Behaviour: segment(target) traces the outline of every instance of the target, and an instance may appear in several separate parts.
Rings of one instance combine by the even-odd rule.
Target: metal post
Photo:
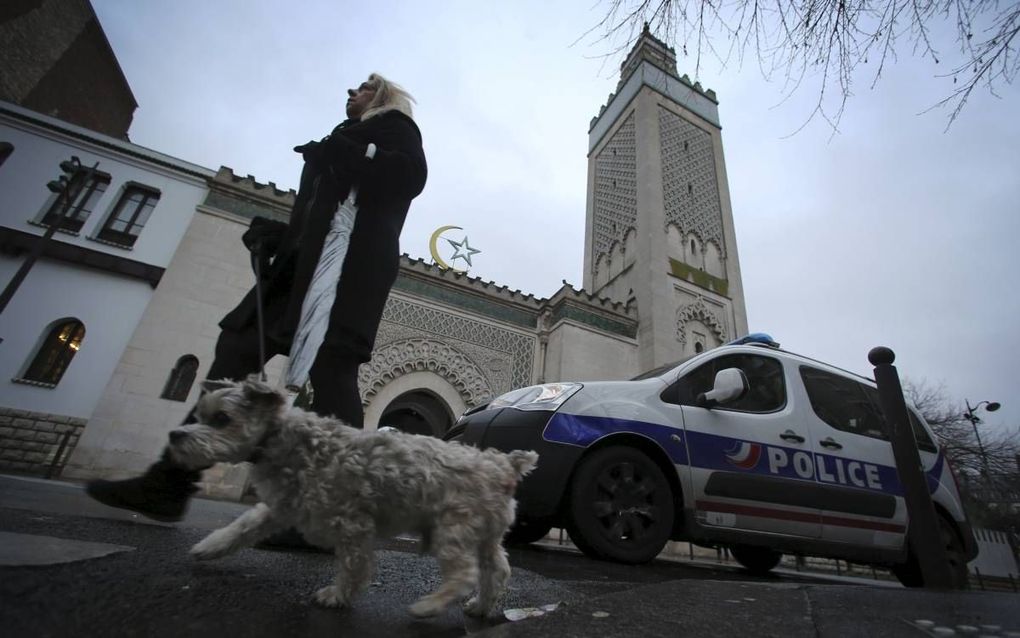
[[[907,411],[897,370],[893,364],[896,355],[888,347],[876,347],[870,351],[868,357],[874,368],[875,379],[890,441],[892,445],[897,470],[902,486],[908,514],[908,534],[909,544],[919,564],[925,588],[950,589],[954,585],[945,548],[941,540],[940,523],[934,507]]]
[[[985,476],[987,477],[989,473],[988,467],[987,456],[981,440],[977,426],[976,416],[975,419],[971,421],[979,448],[979,453],[982,460],[982,466]]]
[[[977,425],[982,421],[975,413],[983,404],[989,404],[989,409],[992,411],[997,408],[997,404],[987,401],[982,401],[973,407],[969,404],[969,400],[964,399],[967,410],[963,416],[971,422],[979,448],[979,452],[981,459],[985,483],[987,488],[990,476],[987,455],[982,443]]]
[[[48,469],[45,476],[46,479],[51,479],[57,473],[57,469],[60,460],[66,448],[72,433],[69,429],[62,438],[58,448]]]
[[[52,221],[46,231],[35,243],[30,253],[0,295],[0,315],[5,310],[10,301],[33,266],[56,231],[63,226],[74,201],[89,182],[94,174],[99,164],[98,162],[86,170],[83,177],[74,184],[69,181],[59,193],[65,200],[57,219]]]

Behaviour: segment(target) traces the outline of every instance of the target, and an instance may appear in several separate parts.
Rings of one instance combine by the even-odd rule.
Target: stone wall
[[[0,408],[0,472],[47,476],[53,467],[52,477],[58,476],[77,443],[86,421],[80,418],[5,408]],[[53,463],[59,451],[60,456],[54,467]],[[65,449],[59,450],[63,442]]]
[[[157,459],[166,445],[168,433],[180,424],[199,395],[199,380],[204,379],[212,361],[221,318],[240,301],[254,281],[248,254],[240,239],[245,227],[241,219],[200,208],[200,212],[193,217],[166,272],[137,325],[92,414],[80,443],[68,463],[65,477],[79,479],[128,477],[141,472]],[[185,401],[175,401],[161,397],[168,378],[179,359],[187,354],[200,360],[196,378]],[[267,370],[272,379],[277,377],[284,361],[279,356]]]

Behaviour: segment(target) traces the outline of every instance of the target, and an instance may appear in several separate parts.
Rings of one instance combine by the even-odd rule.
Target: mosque
[[[0,274],[11,278],[34,239],[45,230],[55,199],[44,187],[60,160],[70,155],[103,165],[75,233],[57,232],[0,320],[0,470],[78,479],[131,475],[151,463],[198,394],[198,382],[211,362],[218,321],[250,287],[252,274],[240,237],[252,217],[259,215],[286,221],[295,194],[222,167],[214,172],[127,142],[133,98],[100,29],[91,35],[126,108],[109,109],[121,119],[105,129],[90,113],[73,114],[41,104],[42,91],[0,95],[0,188],[19,191],[18,207],[0,216]],[[619,379],[719,345],[748,331],[716,95],[677,73],[674,51],[645,29],[623,63],[617,88],[590,123],[582,289],[565,284],[549,298],[538,298],[445,266],[444,261],[402,257],[400,273],[385,308],[372,360],[361,367],[359,378],[368,428],[387,425],[422,434],[442,435],[463,411],[514,388],[557,380]],[[221,466],[205,473],[204,492],[222,498],[242,498],[247,485],[247,466]],[[117,227],[124,206],[138,191],[148,198],[145,226]],[[83,31],[99,24],[86,0],[61,0],[81,9]],[[279,356],[267,366],[271,379],[279,379],[286,360]],[[23,26],[0,21],[0,33]],[[106,296],[80,294],[85,289],[110,291]]]

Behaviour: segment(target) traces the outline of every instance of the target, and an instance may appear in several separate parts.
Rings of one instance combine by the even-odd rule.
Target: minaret
[[[644,370],[716,346],[747,333],[747,322],[715,93],[677,74],[675,52],[649,33],[647,25],[622,66],[619,84],[590,126],[584,274],[584,288],[591,293],[621,301],[635,300],[639,319],[640,365]]]

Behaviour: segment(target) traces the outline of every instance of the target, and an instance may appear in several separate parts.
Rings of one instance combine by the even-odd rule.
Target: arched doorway
[[[453,424],[453,418],[448,407],[443,400],[432,393],[424,390],[413,390],[400,395],[386,407],[379,421],[379,426],[390,426],[409,433],[442,437]]]

